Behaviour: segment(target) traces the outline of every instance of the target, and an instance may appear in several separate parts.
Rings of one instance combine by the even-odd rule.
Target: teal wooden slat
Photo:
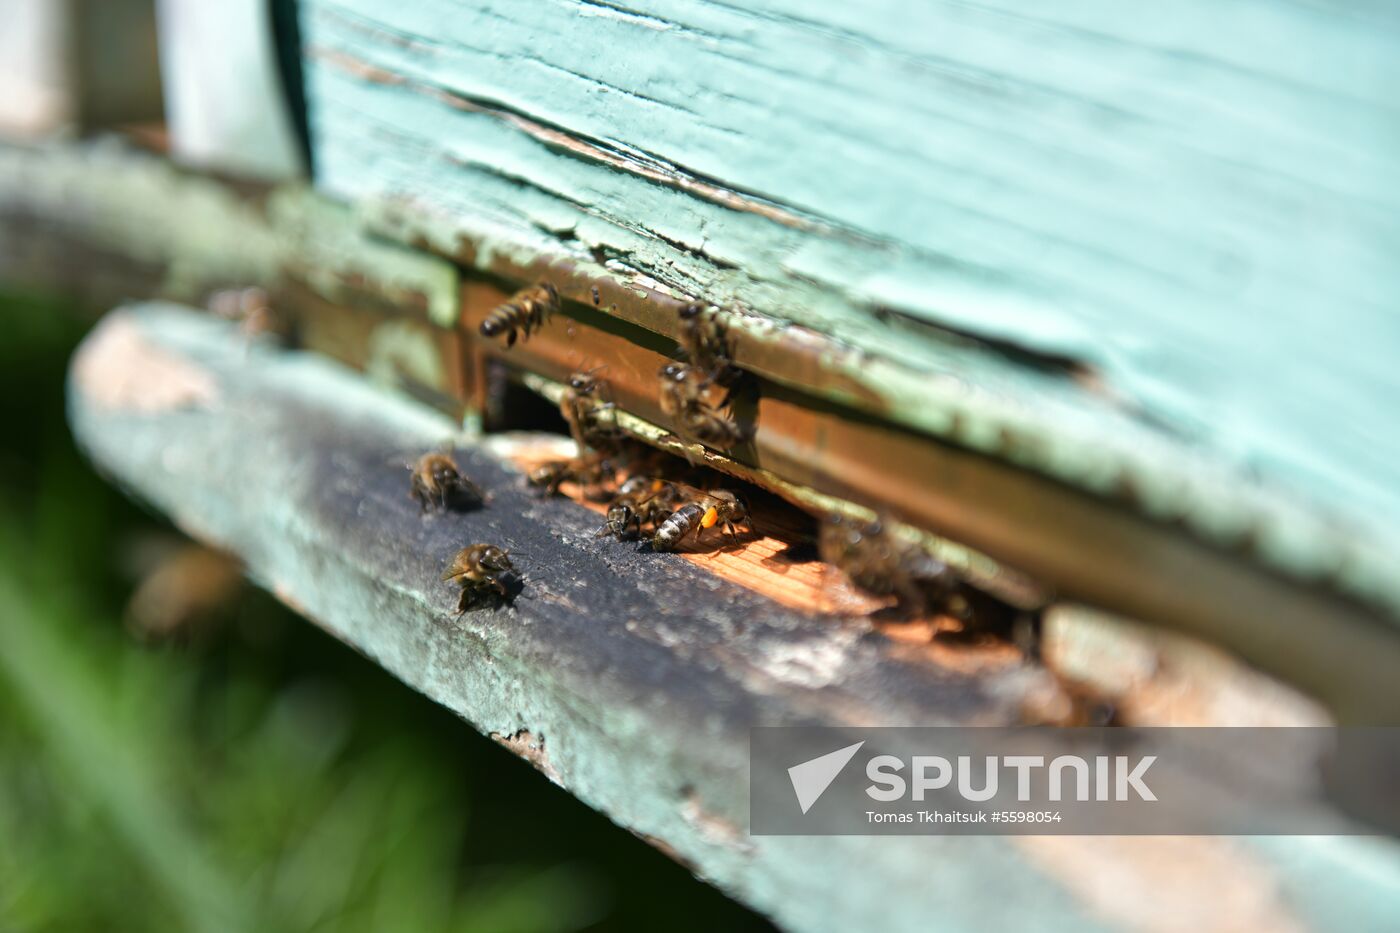
[[[401,679],[529,758],[554,781],[619,824],[675,853],[706,879],[793,930],[1132,930],[1202,926],[1270,930],[1386,930],[1400,885],[1400,846],[1385,838],[1067,837],[755,837],[748,834],[748,729],[759,724],[1002,724],[1018,721],[1043,672],[1028,662],[964,667],[911,657],[908,646],[775,604],[675,555],[643,555],[594,538],[598,515],[564,499],[537,500],[490,442],[460,440],[453,455],[493,496],[481,511],[423,516],[408,497],[402,458],[455,435],[451,421],[410,400],[381,390],[319,356],[248,344],[231,324],[189,309],[158,303],[119,309],[106,316],[75,355],[69,378],[69,420],[78,443],[110,475],[192,534],[242,557],[252,578]],[[439,573],[457,547],[487,539],[529,555],[527,589],[512,604],[455,615],[454,594]],[[1219,706],[1238,716],[1254,689],[1226,675],[1213,685],[1236,698]],[[1203,793],[1217,792],[1214,762],[1200,762]],[[1177,661],[1166,677],[1179,678],[1191,665]]]
[[[515,2],[308,0],[303,11],[318,184],[366,206],[410,205],[439,246],[472,237],[484,262],[497,250],[607,260],[612,271],[817,329],[902,372],[870,378],[892,397],[895,418],[943,434],[955,405],[934,383],[949,375],[1011,402],[1016,429],[1036,434],[1042,451],[1017,457],[1086,488],[1114,488],[1123,476],[1172,500],[1161,509],[1236,536],[1247,528],[1270,559],[1330,575],[1380,558],[1341,554],[1342,541],[1393,554],[1400,506],[1400,421],[1392,359],[1400,342],[1400,94],[1400,20],[1389,6],[1200,0],[1147,8],[1097,0],[1036,5],[940,3],[656,2],[631,6],[574,0]],[[947,337],[919,321],[1079,360],[1096,372],[1096,391],[950,356]],[[1312,524],[1237,505],[1258,489],[1316,510]],[[982,434],[956,440],[991,447],[1001,423],[987,414]],[[1397,575],[1377,570],[1356,588],[1375,590]]]

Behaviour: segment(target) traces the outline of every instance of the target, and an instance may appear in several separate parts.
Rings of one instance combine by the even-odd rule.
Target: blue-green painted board
[[[1400,332],[1400,9],[1387,5],[1199,0],[1151,6],[1100,0],[1023,5],[1004,3],[665,2],[308,0],[302,7],[318,185],[361,203],[409,204],[445,242],[466,235],[493,249],[587,259],[601,250],[613,271],[818,329],[902,372],[878,380],[905,388],[951,375],[976,390],[998,378],[980,364],[951,362],[942,336],[873,312],[875,308],[1081,360],[1098,372],[1098,389],[1062,384],[1043,394],[1033,378],[1020,387],[1020,426],[1074,441],[1068,457],[1158,461],[1195,459],[1230,475],[1240,494],[1261,483],[1339,523],[1338,540],[1363,539],[1390,553],[1400,512],[1400,413],[1394,363]],[[904,420],[935,431],[940,400],[917,412],[906,397],[897,405]],[[1082,430],[1055,399],[1067,392],[1100,434]]]
[[[452,436],[452,423],[411,400],[379,390],[324,358],[242,340],[233,325],[176,305],[150,304],[109,313],[75,356],[69,382],[69,417],[75,437],[102,469],[197,537],[241,556],[255,580],[414,687],[492,735],[533,737],[532,759],[557,783],[620,824],[685,858],[701,875],[795,931],[1149,930],[1185,928],[1378,931],[1391,929],[1400,887],[1400,848],[1394,840],[1347,837],[757,837],[747,834],[749,727],[782,724],[1001,724],[1020,720],[1026,699],[1043,688],[1043,670],[1012,662],[971,670],[909,655],[908,646],[771,603],[675,555],[645,555],[594,538],[598,515],[564,499],[539,500],[489,443],[459,443],[457,461],[493,494],[482,511],[422,516],[407,496],[402,459]],[[509,606],[483,607],[457,619],[453,592],[438,577],[450,554],[470,540],[492,540],[529,556],[527,592]],[[1211,793],[1211,766],[1202,762],[1202,786]],[[1230,692],[1253,693],[1222,673]]]

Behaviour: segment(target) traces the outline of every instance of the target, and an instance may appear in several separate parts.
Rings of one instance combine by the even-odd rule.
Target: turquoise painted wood
[[[1003,724],[1016,721],[1041,672],[1027,662],[967,670],[911,658],[903,645],[779,606],[674,555],[641,556],[596,541],[597,515],[566,499],[535,499],[491,442],[460,442],[454,456],[493,496],[484,510],[423,518],[406,496],[403,452],[435,447],[454,432],[446,417],[373,386],[320,356],[246,344],[232,325],[191,309],[155,303],[115,310],[83,343],[69,372],[69,419],[76,439],[101,468],[193,535],[243,557],[252,578],[407,683],[530,758],[549,778],[631,831],[668,848],[710,881],[794,931],[1124,930],[1213,928],[1239,930],[1390,930],[1400,889],[1400,847],[1394,839],[1351,837],[756,837],[748,834],[748,729],[757,724]],[[464,540],[490,539],[529,555],[529,597],[459,618],[440,569]],[[1201,764],[1202,787],[1210,794],[1213,766]],[[1230,676],[1228,692],[1253,693]]]
[[[373,212],[410,207],[440,246],[465,236],[492,250],[600,261],[613,273],[814,328],[868,354],[870,378],[898,397],[898,418],[935,433],[951,432],[949,412],[984,389],[1046,445],[1028,464],[1094,489],[1112,486],[1120,468],[1153,475],[1163,496],[1212,470],[1226,478],[1193,491],[1198,518],[1237,531],[1254,520],[1237,506],[1261,486],[1315,511],[1265,549],[1307,551],[1317,573],[1362,560],[1335,549],[1351,539],[1393,556],[1400,508],[1400,410],[1396,366],[1400,323],[1400,11],[1384,2],[1299,4],[1282,0],[1183,0],[1172,5],[1060,0],[1046,4],[664,0],[628,5],[582,0],[428,0],[306,0],[302,13],[318,185]],[[1095,375],[1088,383],[982,362],[948,332],[998,339],[1084,363]],[[1382,588],[1397,575],[1380,569],[1366,585]]]

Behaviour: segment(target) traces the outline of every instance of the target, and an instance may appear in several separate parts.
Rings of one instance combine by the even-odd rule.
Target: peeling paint
[[[420,308],[437,326],[452,327],[456,322],[460,278],[454,266],[442,259],[392,242],[376,240],[364,234],[354,210],[295,186],[284,186],[270,196],[267,206],[268,221],[282,245],[284,260],[303,281],[328,301],[354,305],[355,296],[366,291],[382,295],[384,301],[406,309]]]
[[[1297,911],[1324,918],[1345,902],[1353,916],[1384,916],[1394,898],[1395,848],[1383,840],[1342,839],[1255,852],[1242,864],[1228,853],[1170,850],[1202,864],[1179,866],[1182,872],[1215,871],[1213,886],[1194,875],[1149,889],[1149,853],[1119,855],[1114,840],[1082,842],[1081,849],[1026,853],[1012,840],[765,837],[749,853],[727,843],[746,806],[745,738],[751,725],[784,722],[1006,724],[1014,719],[1015,670],[963,674],[908,664],[885,638],[854,638],[839,680],[820,688],[797,687],[790,679],[831,672],[828,651],[787,670],[791,652],[771,651],[774,643],[821,644],[831,621],[796,613],[712,577],[675,555],[621,555],[592,545],[596,516],[564,500],[534,501],[519,487],[519,472],[470,444],[455,453],[497,498],[486,510],[424,519],[407,499],[397,451],[434,446],[451,434],[452,422],[310,353],[244,352],[232,326],[197,312],[150,306],[114,312],[138,325],[147,341],[216,373],[225,393],[218,411],[194,408],[139,414],[99,407],[74,385],[69,414],[75,436],[105,471],[209,541],[238,551],[256,580],[269,581],[329,631],[517,752],[621,825],[690,861],[703,876],[792,928],[837,931],[876,924],[886,929],[921,929],[932,915],[951,930],[1032,928],[1053,918],[1069,929],[1111,928],[1110,918],[1134,910],[1113,883],[1170,917],[1179,898],[1232,896],[1221,888],[1239,867],[1255,910],[1241,917],[1273,921],[1268,892],[1282,888]],[[533,592],[566,592],[598,610],[592,615],[532,598],[458,617],[438,574],[464,537],[480,535],[534,553],[528,571]],[[772,653],[786,683],[752,664]],[[175,437],[183,454],[162,469]],[[579,579],[615,581],[579,590]],[[968,897],[989,889],[1007,896]],[[879,883],[852,885],[857,875]]]
[[[1221,549],[1250,544],[1251,556],[1287,573],[1329,581],[1400,612],[1397,470],[1393,426],[1390,307],[1399,281],[1383,249],[1396,235],[1394,218],[1364,205],[1393,203],[1397,168],[1375,148],[1394,116],[1374,90],[1392,83],[1399,33],[1282,4],[1245,5],[1226,17],[1252,33],[1283,37],[1356,68],[1313,68],[1293,57],[1218,44],[1216,28],[1172,32],[1192,53],[1163,47],[1114,6],[1101,0],[1027,19],[967,4],[878,5],[856,19],[835,5],[795,16],[784,2],[663,4],[644,15],[668,26],[660,31],[577,4],[431,3],[389,8],[360,0],[315,0],[304,7],[320,186],[361,204],[370,227],[498,274],[502,266],[579,271],[611,283],[649,283],[652,294],[700,297],[743,314],[735,329],[755,346],[771,344],[786,326],[806,328],[844,349],[826,360],[831,397],[909,427],[1184,526]],[[1134,81],[1102,81],[1106,69],[1131,64],[1181,77],[1144,94]],[[996,349],[1013,345],[1075,367],[1036,367]],[[1184,21],[1210,23],[1219,11],[1197,0]],[[1306,205],[1323,205],[1328,223],[1302,223]],[[756,89],[782,95],[784,108],[759,106]],[[593,47],[629,47],[629,56],[594,55]],[[403,40],[431,36],[431,55]]]
[[[148,341],[137,326],[128,319],[119,317],[102,322],[77,353],[73,365],[74,382],[91,405],[108,410],[150,414],[181,408],[207,408],[218,404],[220,394],[216,376],[196,364]]]
[[[509,734],[494,732],[490,733],[489,737],[530,763],[556,785],[563,785],[563,780],[551,761],[545,747],[545,738],[542,733],[537,736],[531,730],[523,728]]]
[[[370,338],[365,371],[370,378],[385,386],[397,387],[404,376],[423,386],[441,387],[448,384],[448,375],[444,370],[442,355],[434,339],[419,326],[390,320],[376,327]]]
[[[738,823],[710,811],[704,805],[697,791],[692,787],[683,788],[680,810],[684,819],[699,832],[700,838],[709,843],[728,847],[746,853],[752,853],[756,847],[752,839]]]
[[[1215,837],[1118,837],[1026,836],[1014,838],[1015,844],[1039,870],[1060,881],[1102,918],[1123,929],[1148,933],[1175,933],[1184,929],[1230,933],[1246,930],[1301,933],[1309,928],[1291,908],[1278,876],[1234,839]]]

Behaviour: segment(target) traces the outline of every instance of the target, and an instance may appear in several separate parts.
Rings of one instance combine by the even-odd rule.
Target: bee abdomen
[[[679,543],[693,529],[704,514],[704,509],[694,503],[690,503],[673,512],[657,529],[651,541],[654,550],[669,550]]]
[[[709,446],[721,449],[727,449],[741,442],[745,438],[745,433],[738,424],[716,411],[708,410],[686,419],[686,425],[697,440]]]
[[[518,293],[508,302],[495,309],[482,322],[479,329],[482,336],[491,337],[506,333],[508,346],[513,345],[518,333],[522,331],[527,338],[536,329],[558,308],[558,293],[552,284],[543,283],[538,286]]]
[[[482,322],[479,329],[484,336],[494,336],[507,330],[519,326],[523,317],[523,309],[515,303],[508,303],[493,310]]]

